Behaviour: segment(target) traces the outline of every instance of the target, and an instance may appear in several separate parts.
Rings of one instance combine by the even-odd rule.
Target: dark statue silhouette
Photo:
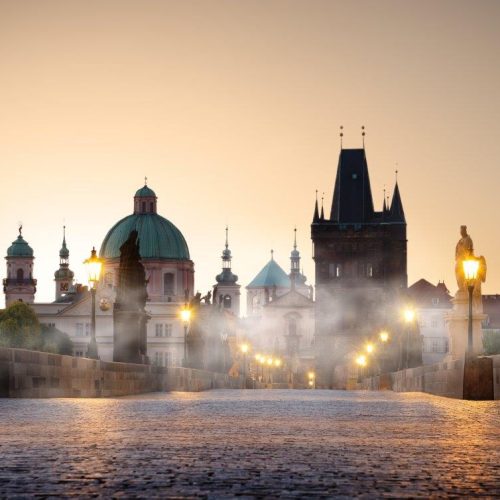
[[[114,347],[113,360],[119,362],[137,363],[144,364],[148,362],[147,355],[147,338],[146,325],[149,317],[145,311],[145,306],[147,298],[145,269],[141,262],[138,232],[134,229],[120,248],[120,260],[117,293],[113,311],[114,339]]]

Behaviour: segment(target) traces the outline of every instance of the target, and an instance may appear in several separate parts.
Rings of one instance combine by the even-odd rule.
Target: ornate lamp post
[[[473,351],[473,310],[472,306],[473,300],[473,294],[475,281],[477,278],[479,267],[479,260],[475,259],[468,259],[463,261],[463,267],[465,280],[468,291],[469,304],[468,327],[468,342],[467,353],[470,355]]]
[[[88,346],[88,351],[87,356],[92,359],[98,359],[98,350],[96,340],[96,311],[95,307],[97,282],[98,284],[102,267],[102,261],[98,256],[97,258],[95,247],[93,247],[89,258],[84,261],[87,270],[89,287],[91,294],[91,337]]]
[[[187,334],[189,323],[191,316],[191,311],[187,303],[185,303],[183,308],[181,311],[181,318],[183,322],[184,328],[184,353],[182,365],[183,367],[187,367]]]

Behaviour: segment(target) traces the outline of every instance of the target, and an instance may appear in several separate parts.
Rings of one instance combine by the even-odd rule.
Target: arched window
[[[172,273],[165,273],[164,276],[164,296],[167,296],[174,295],[174,274]]]
[[[292,318],[289,318],[288,325],[288,335],[293,336],[295,336],[297,333],[297,322],[296,318]]]
[[[150,210],[149,210],[152,214],[154,211],[154,203],[152,202],[150,202]]]
[[[146,202],[142,202],[142,212],[145,213],[146,211]]]
[[[17,279],[18,281],[22,281],[24,278],[24,272],[22,268],[18,268],[20,269],[17,269]]]
[[[231,296],[229,295],[225,295],[223,299],[223,307],[226,308],[231,308],[232,302]]]

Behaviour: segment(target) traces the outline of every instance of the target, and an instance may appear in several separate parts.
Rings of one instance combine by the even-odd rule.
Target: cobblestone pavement
[[[242,391],[220,390],[201,393],[176,393],[109,399],[0,400],[0,497],[54,496],[177,497],[185,496],[213,498],[244,497],[391,497],[500,496],[500,402],[466,402],[420,394],[320,391]]]

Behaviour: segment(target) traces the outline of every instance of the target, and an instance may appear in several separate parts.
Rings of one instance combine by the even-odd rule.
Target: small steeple
[[[323,221],[325,220],[324,211],[324,192],[323,195],[321,199],[321,209],[320,220]]]
[[[225,231],[225,247],[222,253],[222,273],[216,276],[216,281],[219,283],[234,283],[238,280],[238,276],[232,273],[231,268],[232,255],[229,248],[228,239],[228,226],[226,226]]]
[[[397,175],[398,171],[396,169],[396,181],[393,195],[389,213],[389,221],[394,222],[406,223],[404,211],[397,180]]]
[[[69,251],[67,247],[65,236],[65,226],[63,226],[63,242],[59,253],[60,261],[60,267],[54,274],[54,279],[56,288],[55,291],[55,295],[56,301],[60,299],[62,295],[70,291],[73,285],[74,277],[74,273],[69,268]]]
[[[319,222],[320,218],[319,216],[318,199],[318,190],[316,190],[316,196],[314,213],[313,218],[313,223],[315,223]]]
[[[68,264],[69,252],[68,248],[67,247],[65,236],[65,226],[63,226],[63,239],[62,246],[59,253],[61,266],[63,264]]]

